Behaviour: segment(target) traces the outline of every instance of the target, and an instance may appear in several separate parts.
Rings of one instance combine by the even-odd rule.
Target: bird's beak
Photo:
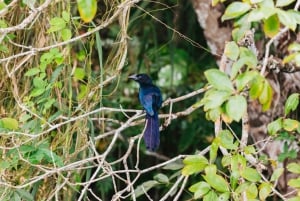
[[[137,80],[137,75],[135,74],[131,75],[127,78],[134,80]]]

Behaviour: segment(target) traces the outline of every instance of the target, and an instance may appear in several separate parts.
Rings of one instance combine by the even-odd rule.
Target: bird
[[[143,136],[146,146],[147,150],[151,151],[155,151],[158,147],[160,143],[159,124],[158,111],[162,104],[162,97],[160,89],[152,83],[152,79],[146,74],[135,74],[128,77],[131,79],[135,81],[139,84],[139,100],[144,109],[146,113],[146,123]]]

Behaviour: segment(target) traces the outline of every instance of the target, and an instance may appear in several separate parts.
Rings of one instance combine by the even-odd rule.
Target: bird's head
[[[150,77],[146,74],[136,74],[129,76],[129,79],[131,79],[139,83],[140,84],[152,84],[152,81]]]

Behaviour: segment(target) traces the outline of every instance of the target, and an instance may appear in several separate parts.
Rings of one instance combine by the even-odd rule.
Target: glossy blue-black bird
[[[162,98],[161,93],[159,88],[153,84],[151,78],[146,74],[137,74],[129,76],[129,78],[139,83],[140,88],[139,89],[139,100],[146,112],[146,127],[144,133],[144,140],[146,144],[146,148],[149,150],[153,151],[157,149],[159,145],[160,141],[159,128],[159,124],[158,111],[162,104]]]

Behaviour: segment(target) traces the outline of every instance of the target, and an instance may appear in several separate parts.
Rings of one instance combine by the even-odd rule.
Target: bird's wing
[[[147,113],[151,116],[153,116],[156,111],[160,108],[162,103],[162,99],[160,90],[156,87],[152,87],[145,90],[142,90],[140,99],[143,106]]]

